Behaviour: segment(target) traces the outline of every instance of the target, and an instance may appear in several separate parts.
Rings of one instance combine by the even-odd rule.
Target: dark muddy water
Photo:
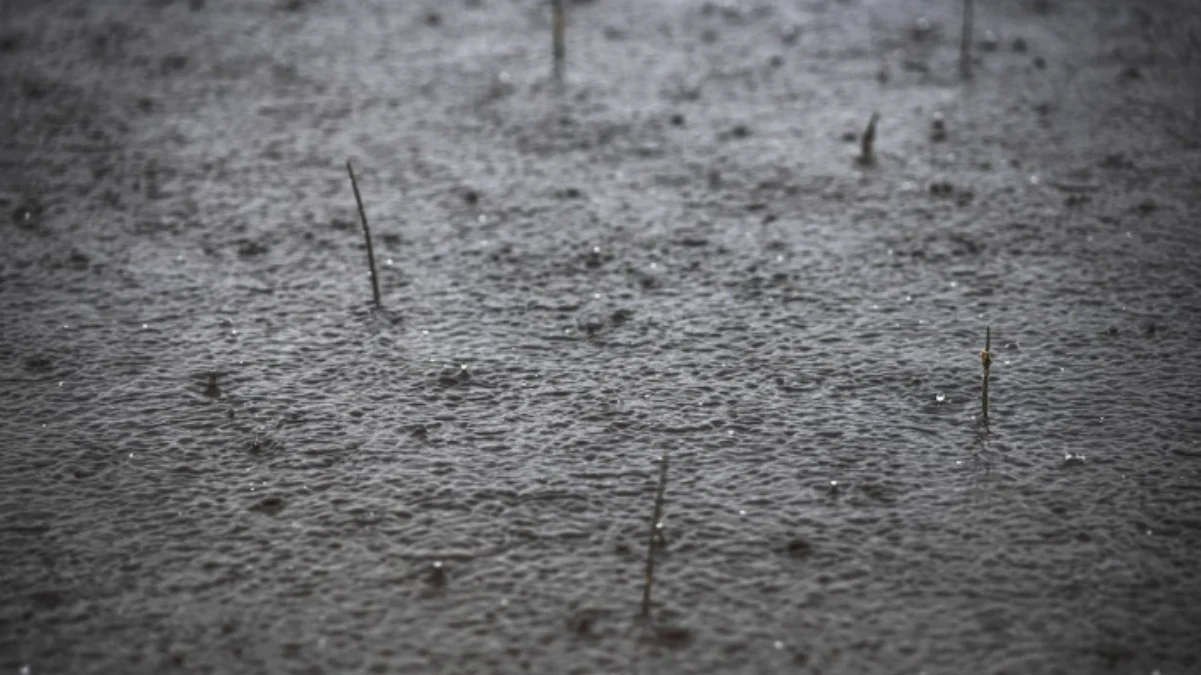
[[[0,670],[17,673],[326,672],[726,673],[1191,673],[1201,669],[1201,429],[1197,332],[1201,324],[1199,16],[1190,2],[978,2],[975,78],[958,80],[958,2],[569,1],[567,83],[551,86],[547,2],[164,1],[8,3],[0,8],[0,90],[4,98],[0,206]],[[659,453],[672,457],[650,624],[636,622]],[[343,163],[353,157],[374,234],[385,310],[372,312],[361,234]],[[979,357],[987,325],[994,331],[990,423],[979,419]],[[874,167],[855,163],[859,131],[879,111]]]

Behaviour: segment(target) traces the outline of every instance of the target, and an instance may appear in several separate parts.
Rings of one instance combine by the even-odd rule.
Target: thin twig
[[[359,213],[366,243],[367,257],[371,277],[374,305],[381,308],[381,301],[371,235],[361,196],[350,160],[348,158],[346,165],[351,182]]]
[[[961,77],[968,80],[972,75],[971,53],[973,34],[974,10],[974,0],[964,0],[963,7],[963,21],[961,35],[959,66]]]
[[[880,117],[879,113],[873,112],[862,136],[860,154],[857,159],[860,165],[869,166],[875,164],[874,144],[876,136],[876,127]]]
[[[658,488],[648,537],[644,585],[641,611],[641,615],[644,619],[649,617],[651,596],[654,577],[654,550],[656,542],[659,538],[659,529],[662,517],[664,499],[667,481],[668,457],[664,451],[661,456]]]
[[[552,44],[553,66],[553,75],[556,82],[562,82],[564,72],[565,50],[565,20],[563,0],[551,0],[552,10]]]
[[[986,325],[986,346],[980,353],[979,357],[982,367],[982,392],[981,397],[983,421],[987,424],[989,417],[989,385],[990,369],[993,359],[991,352],[991,327]]]

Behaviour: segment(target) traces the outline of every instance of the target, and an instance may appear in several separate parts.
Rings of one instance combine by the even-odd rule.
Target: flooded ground
[[[1004,0],[978,3],[973,78],[958,77],[960,3],[949,0],[569,1],[567,82],[552,85],[547,3],[510,1],[23,1],[0,4],[0,207],[0,670],[6,673],[1194,673],[1201,669],[1201,350],[1201,88],[1201,11],[1191,2]],[[639,622],[647,528],[662,451],[671,455],[650,622]],[[344,161],[353,158],[375,237],[384,310],[372,312],[364,249]],[[978,357],[992,326],[991,423],[980,420]],[[854,160],[871,113],[880,112],[873,165]]]

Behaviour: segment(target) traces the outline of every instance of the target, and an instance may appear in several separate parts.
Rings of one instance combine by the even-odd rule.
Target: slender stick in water
[[[656,542],[660,537],[660,524],[662,519],[663,505],[667,481],[668,458],[666,452],[661,454],[658,488],[648,537],[646,561],[643,596],[641,610],[641,615],[644,619],[649,617],[650,611],[650,602],[654,576],[654,550]]]
[[[563,77],[565,54],[565,21],[563,0],[551,0],[552,10],[552,43],[553,65],[553,74],[555,81],[561,82]]]
[[[974,0],[964,0],[963,7],[963,21],[960,47],[959,66],[961,76],[965,79],[972,77],[971,53],[973,33],[974,9]]]
[[[361,221],[366,243],[367,257],[372,285],[374,306],[381,307],[381,301],[371,235],[361,196],[350,160],[347,160],[346,165],[351,182]]]
[[[876,133],[876,127],[881,115],[874,111],[869,120],[869,122],[862,135],[861,142],[860,154],[857,159],[858,163],[865,166],[875,165],[874,144]]]
[[[982,392],[981,396],[983,420],[987,424],[989,416],[989,385],[990,369],[993,359],[991,353],[991,330],[990,326],[986,326],[986,346],[980,353],[979,358],[982,365]]]

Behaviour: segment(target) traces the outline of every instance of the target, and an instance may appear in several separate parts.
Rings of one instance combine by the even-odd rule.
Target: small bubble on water
[[[487,216],[484,214],[480,214],[478,217],[478,223],[481,225],[485,225],[487,222]]]
[[[739,515],[742,516],[746,516],[747,514],[748,513],[744,510],[739,509]]]
[[[784,647],[784,643],[778,640],[773,643],[773,645],[774,649],[778,650],[782,650]]]
[[[934,397],[936,398],[936,402],[941,403],[945,402],[946,398],[947,397],[943,394],[938,394]]]
[[[22,664],[18,671],[19,675],[31,675],[32,671],[31,667],[27,664]]]
[[[148,324],[144,323],[140,327],[144,330],[148,329]]]
[[[1040,184],[1041,180],[1038,174],[1031,174],[1028,179],[1030,184],[1036,186]]]
[[[393,266],[394,262],[392,258],[386,258],[385,261],[385,265],[388,266]]]

